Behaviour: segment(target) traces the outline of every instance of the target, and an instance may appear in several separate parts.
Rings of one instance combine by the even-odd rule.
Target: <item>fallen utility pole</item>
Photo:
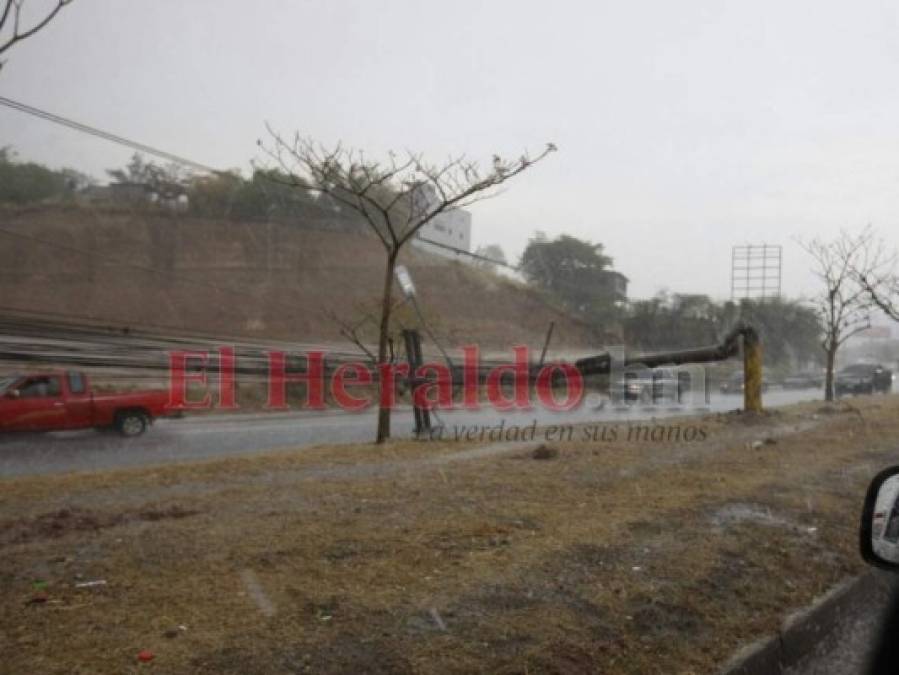
[[[746,323],[739,323],[731,330],[720,344],[701,348],[625,356],[623,366],[641,365],[650,368],[665,365],[679,365],[691,363],[704,363],[724,360],[738,354],[740,350],[740,342],[742,338],[744,374],[744,409],[748,412],[761,412],[763,408],[761,392],[762,386],[762,347],[757,331]],[[575,365],[582,375],[607,374],[611,372],[612,356],[607,352],[575,361]]]
[[[68,366],[91,368],[110,368],[132,372],[168,374],[170,370],[169,352],[182,350],[215,352],[222,345],[235,347],[235,373],[265,375],[269,372],[268,353],[274,349],[289,352],[307,352],[311,346],[284,342],[276,343],[203,335],[160,335],[136,330],[103,328],[97,325],[79,325],[66,322],[4,316],[0,318],[0,362],[53,364],[53,367]],[[625,356],[623,366],[640,364],[648,368],[660,366],[721,361],[739,354],[742,340],[744,369],[744,406],[747,411],[758,412],[762,411],[762,347],[757,331],[750,326],[742,323],[734,327],[720,344],[702,348]],[[582,375],[607,374],[611,371],[612,355],[607,352],[577,360],[574,364]],[[356,361],[357,355],[349,352],[330,352],[323,365],[324,376],[330,376],[340,364]],[[539,363],[530,363],[528,379],[535,380],[543,364],[554,327],[551,323]],[[453,383],[460,382],[464,377],[464,366],[448,361]],[[218,359],[214,355],[200,368],[210,374],[219,371]],[[479,369],[476,376],[480,384],[486,380],[486,372]],[[298,372],[298,365],[287,363],[287,372]],[[488,368],[502,363],[483,363]],[[377,381],[377,371],[372,378]]]

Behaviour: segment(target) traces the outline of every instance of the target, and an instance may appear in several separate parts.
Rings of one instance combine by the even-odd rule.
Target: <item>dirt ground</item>
[[[11,673],[569,673],[713,673],[740,645],[773,631],[784,616],[860,570],[856,530],[865,486],[878,469],[899,460],[899,396],[858,398],[836,406],[807,403],[753,417],[735,413],[660,422],[636,430],[614,423],[574,429],[571,442],[540,433],[532,440],[485,444],[423,443],[325,448],[191,465],[3,481],[0,493],[0,671]]]
[[[377,341],[378,315],[385,263],[382,245],[372,236],[335,230],[271,223],[218,220],[114,206],[43,205],[11,208],[0,205],[0,278],[4,292],[2,311],[44,314],[49,317],[169,335],[179,333],[346,345],[340,322],[357,325],[362,342]],[[415,281],[419,303],[430,327],[448,349],[478,343],[482,349],[506,352],[512,345],[527,344],[539,351],[551,321],[554,325],[552,349],[596,350],[602,341],[595,331],[531,287],[483,268],[407,246],[399,258]],[[419,321],[411,307],[398,307],[395,324],[417,325]]]

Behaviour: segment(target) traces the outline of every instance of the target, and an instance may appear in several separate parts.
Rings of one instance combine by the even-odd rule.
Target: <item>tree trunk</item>
[[[383,292],[378,351],[378,365],[388,363],[388,351],[389,329],[392,304],[392,290],[398,250],[388,251]],[[376,443],[384,443],[390,436],[391,411],[389,406],[383,406],[384,386],[393,386],[392,378],[386,383],[379,377],[379,406]]]
[[[826,363],[825,386],[825,401],[830,402],[834,400],[834,369],[836,350],[829,347],[826,351]]]

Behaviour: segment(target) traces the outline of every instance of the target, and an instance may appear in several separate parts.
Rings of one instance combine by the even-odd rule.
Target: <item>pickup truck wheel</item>
[[[148,424],[146,416],[138,412],[128,412],[118,415],[116,427],[120,434],[125,437],[135,437],[139,436],[145,432]]]

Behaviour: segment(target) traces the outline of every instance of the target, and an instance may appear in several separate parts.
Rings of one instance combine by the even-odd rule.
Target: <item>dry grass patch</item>
[[[899,458],[899,398],[863,398],[828,415],[807,404],[758,418],[716,414],[699,420],[707,434],[701,442],[550,442],[535,460],[536,444],[485,455],[453,444],[402,444],[380,449],[362,446],[155,469],[55,478],[30,478],[4,482],[0,521],[36,529],[26,537],[1,538],[3,591],[1,645],[11,672],[84,673],[137,671],[136,653],[145,648],[156,654],[150,667],[165,673],[418,672],[712,672],[738,645],[773,630],[783,616],[860,569],[855,550],[855,526],[865,485],[878,468]],[[41,524],[62,506],[102,525],[47,532]],[[143,518],[168,508],[190,516]],[[79,589],[78,582],[100,579],[107,585]],[[36,580],[47,599],[35,604]]]

